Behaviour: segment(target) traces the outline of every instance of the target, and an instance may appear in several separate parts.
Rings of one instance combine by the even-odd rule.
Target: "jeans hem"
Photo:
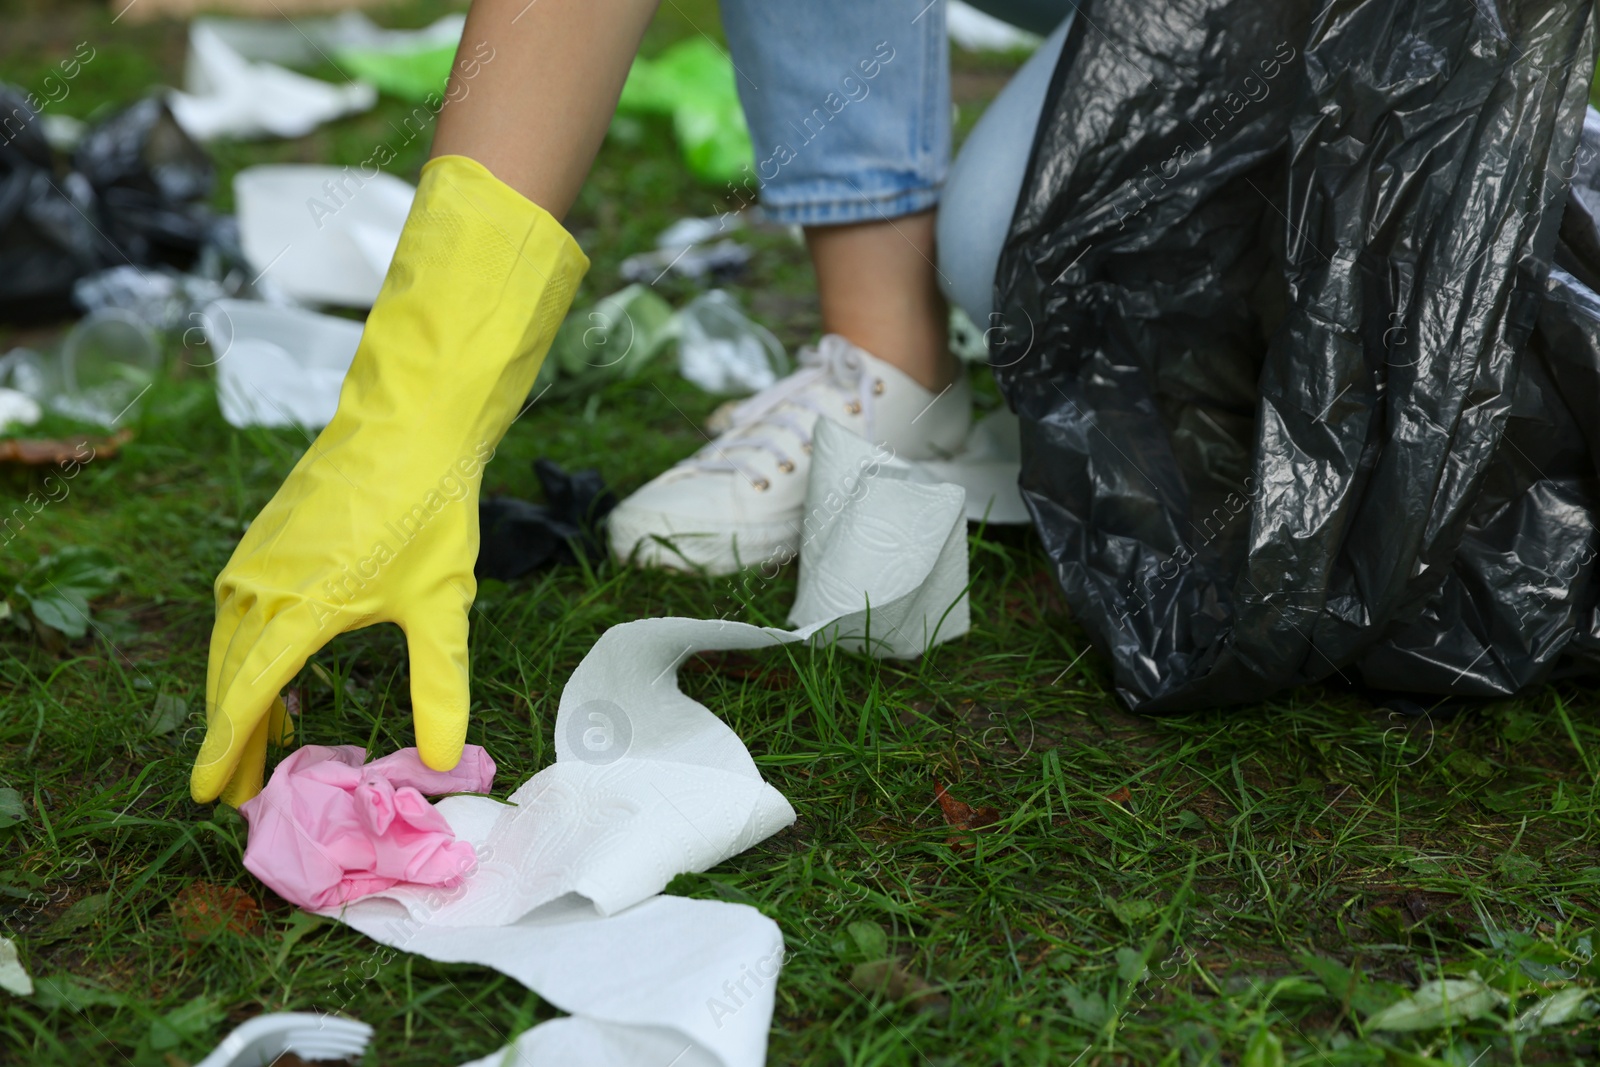
[[[936,187],[906,189],[874,195],[864,195],[853,192],[848,199],[834,198],[792,203],[773,204],[763,199],[760,206],[769,219],[781,224],[816,225],[838,225],[876,221],[918,213],[935,207],[939,201],[940,189]]]

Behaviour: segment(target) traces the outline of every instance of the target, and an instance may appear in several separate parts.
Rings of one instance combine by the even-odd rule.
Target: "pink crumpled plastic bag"
[[[405,883],[451,888],[474,866],[477,855],[470,843],[457,840],[446,819],[424,798],[424,794],[489,791],[496,767],[483,748],[468,744],[457,767],[444,773],[427,768],[412,747],[364,764],[365,749],[351,745],[332,747],[307,745],[279,763],[265,789],[238,809],[250,825],[243,861],[246,868],[285,899],[313,911],[326,909]]]

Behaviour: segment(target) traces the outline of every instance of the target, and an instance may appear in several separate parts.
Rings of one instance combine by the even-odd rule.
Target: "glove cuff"
[[[340,398],[340,415],[367,423],[390,417],[417,419],[450,411],[458,416],[470,412],[468,429],[491,445],[497,443],[526,397],[589,263],[573,237],[548,213],[467,157],[447,154],[424,166],[415,199]]]

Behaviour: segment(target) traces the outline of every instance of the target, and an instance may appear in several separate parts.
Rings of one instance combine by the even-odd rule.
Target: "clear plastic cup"
[[[47,400],[51,407],[64,414],[110,427],[126,417],[151,386],[162,365],[161,350],[154,332],[131,312],[118,308],[101,308],[76,323],[62,343],[60,362],[61,389]]]

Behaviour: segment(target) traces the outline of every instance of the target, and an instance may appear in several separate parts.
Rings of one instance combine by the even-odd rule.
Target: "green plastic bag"
[[[618,103],[618,114],[663,114],[672,118],[676,138],[688,166],[697,177],[717,185],[733,180],[754,163],[753,149],[737,91],[733,66],[728,56],[705,38],[693,38],[669,47],[655,59],[635,59]]]
[[[674,311],[664,298],[645,285],[633,284],[598,301],[593,307],[571,313],[559,329],[535,384],[535,393],[555,384],[557,395],[589,393],[611,381],[634,377],[659,354],[666,343],[672,339]]]
[[[354,78],[374,84],[381,92],[414,102],[425,102],[429,96],[443,96],[458,44],[451,42],[422,48],[409,52],[348,47],[336,49],[337,60],[341,68]]]

